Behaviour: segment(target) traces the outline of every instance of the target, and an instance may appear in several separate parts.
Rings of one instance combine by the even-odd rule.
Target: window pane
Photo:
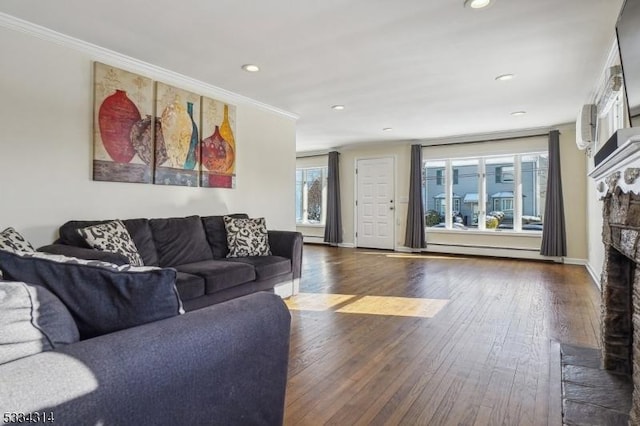
[[[446,164],[445,161],[425,161],[424,185],[425,221],[427,227],[445,227],[445,206],[446,208],[444,169]]]
[[[548,169],[548,154],[544,154],[526,155],[521,158],[522,187],[523,195],[523,202],[522,229],[526,231],[542,231],[544,210],[546,201],[547,171]]]
[[[513,229],[514,217],[514,157],[507,157],[489,158],[486,160],[487,188],[487,198],[486,209],[487,213],[486,224],[486,229]]]
[[[297,224],[324,224],[324,210],[326,206],[327,167],[321,167],[319,168],[296,169],[296,192],[295,196],[296,220]]]
[[[306,169],[306,178],[308,199],[307,204],[307,222],[316,224],[321,222],[322,212],[322,196],[323,182],[322,169]]]
[[[453,227],[459,229],[463,229],[478,228],[479,199],[478,198],[478,172],[479,160],[452,160],[452,166],[454,174],[453,189]]]

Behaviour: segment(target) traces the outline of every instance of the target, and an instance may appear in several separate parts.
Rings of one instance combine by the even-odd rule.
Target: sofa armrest
[[[293,276],[294,279],[301,277],[302,260],[303,242],[303,238],[301,232],[289,231],[268,230],[268,235],[270,248],[273,255],[285,257],[291,259]]]
[[[54,244],[48,245],[38,248],[38,251],[53,254],[63,255],[88,260],[97,260],[112,263],[119,265],[124,265],[129,263],[129,261],[125,256],[115,253],[101,251],[89,248],[85,248],[62,244]]]
[[[282,300],[274,294],[257,293],[171,318],[86,340],[55,350],[20,359],[0,366],[0,412],[52,412],[57,424],[133,424],[176,425],[180,424],[261,425],[280,425],[283,419],[289,345],[290,315]]]

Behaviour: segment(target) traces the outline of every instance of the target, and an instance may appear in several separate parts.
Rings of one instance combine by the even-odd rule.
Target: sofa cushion
[[[155,245],[157,249],[159,260],[159,265],[165,267],[192,263],[212,259],[211,250],[207,242],[203,226],[199,216],[191,216],[183,218],[172,218],[150,219],[149,224],[151,228]]]
[[[255,270],[252,265],[235,262],[229,262],[225,260],[207,260],[193,263],[175,266],[178,271],[200,276],[205,279],[205,293],[209,294],[248,282],[254,281],[256,277]]]
[[[291,260],[287,258],[279,256],[251,256],[247,257],[229,258],[228,261],[248,264],[254,266],[257,280],[264,280],[272,278],[276,276],[292,272]]]
[[[124,224],[120,220],[117,220],[103,224],[95,225],[78,229],[78,231],[83,238],[91,247],[100,251],[106,251],[124,255],[128,259],[128,263],[134,266],[144,266],[143,260],[138,252],[137,248]]]
[[[145,265],[150,266],[159,266],[158,257],[149,225],[149,220],[145,218],[139,218],[135,219],[127,219],[122,221],[129,233],[137,248],[139,253],[142,258]],[[85,248],[91,248],[90,246],[77,231],[78,229],[90,226],[111,222],[111,220],[103,220],[99,221],[68,221],[59,228],[59,242],[63,244],[68,245]]]
[[[145,218],[139,218],[135,219],[127,219],[122,221],[127,229],[132,238],[143,261],[144,265],[149,266],[159,266],[158,256],[152,233],[149,224],[149,220]]]
[[[69,312],[60,300],[44,287],[18,282],[0,281],[0,346],[0,365],[21,358],[76,342],[80,339],[77,327]]]
[[[42,285],[52,291],[64,303],[71,313],[77,325],[81,338],[88,338],[174,316],[184,312],[175,284],[176,278],[176,271],[172,269],[162,269],[154,267],[135,267],[128,265],[119,266],[99,261],[79,259],[65,256],[40,253],[14,253],[0,250],[0,269],[6,279]]]
[[[264,256],[271,255],[268,238],[268,232],[266,226],[266,222],[264,218],[247,219],[238,219],[225,216],[223,219],[225,224],[225,228],[227,233],[227,244],[229,248],[228,258],[236,257],[257,256]]]
[[[214,258],[226,258],[229,252],[229,249],[227,243],[227,234],[224,221],[224,216],[208,216],[206,217],[202,217],[202,222],[205,229],[206,236]],[[247,219],[249,215],[243,214],[232,214],[230,215],[226,215],[232,218],[242,218]]]
[[[12,251],[29,252],[33,252],[35,251],[32,245],[20,234],[19,234],[14,228],[10,227],[0,232],[0,249]]]
[[[183,272],[177,271],[176,287],[182,301],[190,300],[205,295],[205,279],[199,276]]]

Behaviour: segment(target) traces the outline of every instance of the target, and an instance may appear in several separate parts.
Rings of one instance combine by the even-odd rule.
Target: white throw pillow
[[[250,219],[236,218],[225,216],[224,221],[227,234],[227,243],[229,250],[228,258],[237,257],[260,256],[267,256],[271,255],[265,218]]]
[[[36,251],[31,244],[20,234],[13,228],[9,227],[0,233],[0,249],[15,252],[24,252],[28,253]]]
[[[136,266],[144,266],[143,260],[139,253],[135,244],[125,226],[120,220],[110,222],[78,229],[77,231],[92,248],[100,251],[111,252],[123,255],[129,260],[129,264]]]

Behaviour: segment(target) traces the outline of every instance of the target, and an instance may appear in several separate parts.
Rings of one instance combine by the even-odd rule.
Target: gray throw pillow
[[[225,216],[224,221],[227,234],[227,242],[229,250],[228,258],[238,257],[259,256],[270,256],[271,254],[268,238],[268,232],[266,226],[266,222],[264,218],[247,219]]]
[[[123,255],[129,260],[129,264],[136,266],[144,266],[144,263],[132,238],[125,226],[120,220],[115,220],[107,223],[90,226],[78,229],[77,231],[90,246],[95,249],[101,251],[111,252]]]
[[[43,287],[20,282],[0,281],[0,365],[18,359],[79,341],[79,335],[77,327],[69,312],[59,299]]]
[[[10,227],[0,232],[0,249],[16,252],[34,252],[35,250],[31,244],[20,234],[14,229],[14,228]]]
[[[94,260],[87,260],[38,252],[30,253],[17,253],[0,250],[0,267],[6,279],[27,282],[44,286],[56,295],[65,305],[75,320],[81,339],[85,339],[178,315],[184,313],[183,307],[175,285],[177,271],[169,268],[121,266]]]

